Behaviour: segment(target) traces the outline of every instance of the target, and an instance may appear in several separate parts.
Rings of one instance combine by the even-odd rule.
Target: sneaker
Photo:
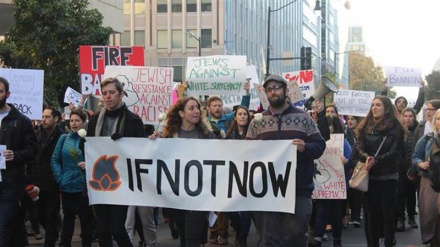
[[[218,236],[216,235],[210,235],[209,238],[208,242],[211,244],[218,244]]]
[[[36,240],[40,240],[43,239],[43,235],[40,233],[36,233],[34,237],[35,237]]]
[[[399,218],[397,221],[397,226],[396,228],[397,232],[401,232],[405,231],[405,221],[403,219]]]
[[[417,224],[414,216],[409,216],[408,223],[410,227],[416,229],[418,228],[418,224]]]
[[[217,240],[219,245],[227,245],[228,243],[228,238],[226,237],[218,236],[218,240]]]
[[[353,221],[353,227],[356,228],[360,228],[361,224],[359,221]]]
[[[379,247],[385,247],[384,238],[380,238],[379,241]]]

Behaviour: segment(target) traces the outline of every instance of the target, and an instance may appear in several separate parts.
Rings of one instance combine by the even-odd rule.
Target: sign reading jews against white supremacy
[[[371,104],[375,96],[375,92],[366,91],[350,90],[340,90],[334,94],[334,103],[336,106],[340,115],[354,116],[365,117],[368,113],[371,107]]]
[[[343,150],[344,146],[344,134],[332,134],[330,138],[326,143],[326,148],[323,154],[319,159],[315,160],[315,171],[314,180],[315,188],[313,192],[312,198],[317,199],[346,199],[347,193],[344,168],[340,158],[344,154]]]
[[[416,68],[394,67],[385,67],[386,74],[387,80],[386,86],[389,87],[399,86],[416,87],[420,86],[420,82],[422,77],[421,69],[420,68]]]
[[[122,66],[106,66],[104,74],[105,78],[111,77],[118,78],[124,88],[124,96],[122,99],[130,110],[141,118],[144,124],[158,124],[159,122],[158,117],[160,113],[166,113],[172,103],[173,73],[173,68],[163,67]]]
[[[114,142],[108,137],[87,137],[86,146],[86,177],[90,204],[106,204],[163,207],[191,210],[212,211],[272,211],[294,213],[295,206],[296,158],[296,146],[291,144],[291,140],[262,141],[230,140],[208,140],[169,138],[150,140],[146,138],[122,138]]]
[[[10,96],[7,100],[7,102],[13,104],[15,108],[32,120],[42,120],[43,102],[44,80],[44,70],[14,69],[0,69],[0,76],[5,78],[9,82],[9,86]]]
[[[246,82],[246,56],[239,56],[219,55],[217,56],[195,57],[187,57],[187,63],[186,78],[189,84],[189,87],[187,92],[189,96],[208,95],[245,95],[244,85]]]

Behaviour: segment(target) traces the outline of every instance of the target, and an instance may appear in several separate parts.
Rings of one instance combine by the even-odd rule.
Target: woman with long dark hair
[[[365,205],[366,211],[366,236],[369,247],[379,247],[379,238],[382,228],[384,235],[384,242],[386,247],[391,247],[393,244],[395,229],[395,214],[398,172],[398,165],[402,158],[404,151],[404,144],[405,128],[398,119],[396,109],[389,98],[382,96],[378,96],[373,99],[370,110],[365,118],[358,124],[358,139],[355,150],[358,160],[366,163],[367,170],[369,170],[369,183],[368,192],[365,193],[366,201]]]
[[[166,122],[161,137],[166,138],[178,138],[201,139],[216,139],[208,122],[202,116],[200,103],[194,97],[185,97],[178,100],[167,113]],[[208,212],[192,210],[170,209],[171,216],[175,222],[177,226],[179,234],[181,247],[198,247],[202,244],[206,243],[207,227],[207,220]],[[154,139],[158,135],[156,131],[150,138]]]

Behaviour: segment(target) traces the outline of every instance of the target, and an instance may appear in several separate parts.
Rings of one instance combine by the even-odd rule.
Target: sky
[[[369,52],[367,55],[372,57],[375,64],[383,67],[388,66],[395,66],[415,68],[421,68],[423,77],[431,73],[435,63],[440,57],[440,0],[350,0],[351,4],[351,9],[346,12],[346,18],[349,24],[354,25],[361,25],[364,29],[364,41]],[[417,91],[406,88],[397,88],[397,94],[416,99],[417,95]],[[347,0],[336,0],[335,1],[344,2]]]

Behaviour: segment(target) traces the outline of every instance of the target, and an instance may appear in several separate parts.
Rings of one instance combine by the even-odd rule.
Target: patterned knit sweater
[[[290,105],[285,111],[280,114],[275,114],[269,110],[270,108],[262,113],[263,117],[262,121],[258,122],[254,119],[251,123],[248,130],[246,138],[248,140],[286,140],[301,139],[307,144],[304,152],[297,152],[296,188],[296,195],[299,196],[311,197],[314,187],[313,179],[314,169],[314,159],[318,159],[323,153],[326,147],[325,140],[321,135],[315,123],[309,114],[294,106]]]

